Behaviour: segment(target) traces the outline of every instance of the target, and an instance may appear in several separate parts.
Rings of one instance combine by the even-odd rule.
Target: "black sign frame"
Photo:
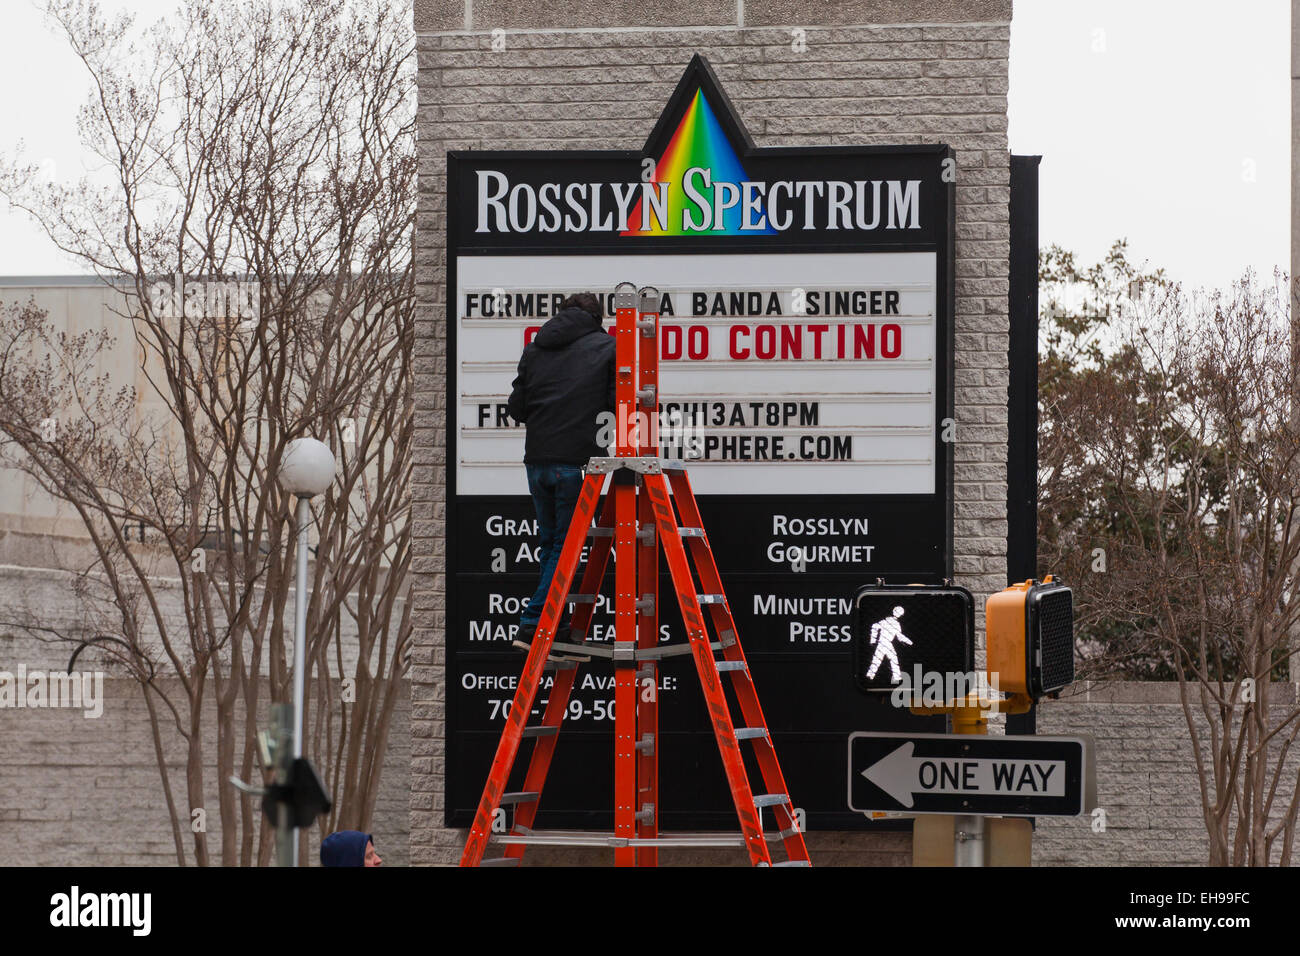
[[[446,520],[445,579],[446,745],[444,824],[453,827],[469,826],[492,754],[487,754],[481,771],[452,758],[458,733],[467,732],[474,718],[463,710],[454,684],[462,677],[462,664],[483,658],[459,647],[457,638],[469,616],[457,578],[487,570],[479,563],[469,565],[461,559],[474,547],[457,492],[457,435],[460,396],[457,389],[458,257],[479,255],[654,254],[693,252],[742,256],[772,252],[932,252],[935,256],[935,482],[931,495],[854,495],[889,515],[915,509],[933,522],[932,530],[898,546],[901,551],[917,540],[928,542],[894,564],[853,572],[833,571],[817,575],[848,599],[866,580],[936,584],[952,577],[954,442],[944,440],[943,420],[953,418],[953,369],[955,293],[955,216],[954,151],[947,145],[756,147],[705,58],[696,54],[691,61],[641,150],[520,151],[451,151],[447,152],[446,367]],[[697,88],[704,93],[737,156],[758,179],[767,168],[815,167],[817,178],[836,179],[835,170],[897,171],[899,175],[922,168],[920,237],[901,237],[859,232],[836,234],[819,227],[808,235],[623,237],[608,233],[586,236],[584,242],[504,234],[477,235],[469,218],[474,209],[473,171],[488,164],[539,177],[576,181],[574,170],[607,182],[630,177],[646,157],[659,157]],[[783,738],[823,737],[828,747],[863,723],[883,729],[933,731],[937,720],[863,700],[852,679],[852,653],[846,643],[842,657],[842,681],[831,681],[824,690],[850,698],[862,709],[856,723],[823,728],[812,715],[808,727],[797,733],[772,732],[779,754]],[[896,828],[897,823],[873,823],[843,808],[843,782],[831,774],[837,760],[817,786],[825,789],[807,815],[807,827],[826,829]],[[663,826],[690,829],[723,825],[735,811],[664,806]],[[547,814],[545,799],[542,811],[550,825],[585,826],[607,821],[611,812]],[[701,495],[700,506],[713,539],[719,532],[709,513],[726,513],[728,502]],[[776,711],[782,688],[769,680],[757,685],[769,717]],[[698,730],[699,752],[718,761],[711,730],[703,723]],[[786,772],[797,805],[812,784],[796,781]],[[521,670],[524,656],[516,653],[498,657]],[[819,513],[836,513],[829,497],[817,499]],[[520,584],[521,574],[501,574],[502,584]],[[766,570],[775,580],[797,576],[795,572]],[[806,702],[792,702],[791,708],[803,713]],[[730,568],[720,559],[725,582]],[[528,498],[510,504],[518,510]],[[843,504],[850,515],[857,505]]]

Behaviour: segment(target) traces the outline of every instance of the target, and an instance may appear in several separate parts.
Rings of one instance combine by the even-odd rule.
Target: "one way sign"
[[[855,812],[896,811],[911,814],[943,814],[1072,816],[1092,810],[1095,805],[1095,761],[1092,737],[1002,736],[858,733],[849,736],[848,773],[848,805]]]

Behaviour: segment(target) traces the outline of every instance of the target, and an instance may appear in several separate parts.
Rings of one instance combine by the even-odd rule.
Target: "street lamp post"
[[[281,484],[287,492],[296,496],[297,569],[296,573],[292,727],[290,731],[291,761],[303,755],[303,719],[305,688],[308,543],[311,498],[324,492],[334,478],[335,460],[328,446],[314,438],[300,438],[289,443],[283,457],[280,473]],[[291,826],[289,805],[282,803],[277,836],[278,866],[297,866],[299,839],[298,828]]]

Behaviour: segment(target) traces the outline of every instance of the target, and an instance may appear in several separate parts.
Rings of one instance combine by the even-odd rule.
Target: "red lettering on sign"
[[[875,359],[874,325],[857,325],[854,331],[854,358],[859,359],[864,358]]]
[[[707,358],[709,341],[707,327],[695,325],[690,327],[688,334],[688,343],[687,347],[688,357],[693,360],[701,360]]]
[[[747,359],[750,354],[748,347],[741,347],[737,341],[742,335],[748,337],[750,331],[748,327],[743,325],[736,325],[731,327],[729,335],[730,345],[730,357],[734,359]]]
[[[888,324],[881,327],[881,355],[886,358],[898,358],[901,353],[901,327],[896,324]]]
[[[661,350],[661,359],[672,360],[680,359],[682,355],[682,331],[680,326],[672,325],[666,325],[662,327]]]
[[[822,342],[821,335],[828,330],[829,326],[824,324],[817,324],[807,326],[809,332],[816,335],[814,342],[814,358],[822,359]]]
[[[797,325],[782,325],[781,330],[781,359],[802,359],[802,328]]]

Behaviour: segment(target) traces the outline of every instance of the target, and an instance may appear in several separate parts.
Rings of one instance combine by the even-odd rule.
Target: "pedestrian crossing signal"
[[[1048,575],[1042,583],[1031,580],[1013,585],[990,597],[986,605],[986,630],[987,666],[990,673],[997,672],[999,689],[1004,692],[1026,694],[1035,699],[1057,692],[1074,681],[1074,655],[1072,590]]]
[[[920,688],[926,673],[938,672],[947,683],[949,674],[959,674],[966,680],[974,671],[974,603],[970,592],[961,587],[924,585],[896,586],[878,584],[861,587],[854,598],[853,663],[855,684],[863,692],[891,692],[902,687]]]

